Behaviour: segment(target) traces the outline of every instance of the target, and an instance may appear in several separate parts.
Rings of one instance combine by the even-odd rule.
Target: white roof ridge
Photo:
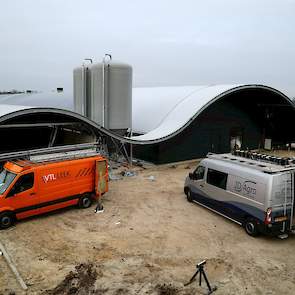
[[[188,94],[182,99],[173,106],[172,109],[169,110],[167,114],[163,117],[159,123],[154,129],[158,128],[166,119],[174,110],[188,98],[192,95],[198,91],[202,90],[206,88],[211,87],[210,85],[207,85],[201,88],[196,89]]]

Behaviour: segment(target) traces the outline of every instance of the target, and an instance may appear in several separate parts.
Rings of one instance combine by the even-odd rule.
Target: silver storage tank
[[[83,65],[79,67],[78,67],[73,70],[73,83],[74,103],[74,111],[82,115],[86,116],[86,102],[87,100],[86,95],[87,87],[86,89],[87,76],[86,78],[87,72],[87,68]]]
[[[116,131],[123,134],[127,129],[132,127],[132,67],[127,64],[111,61],[104,63],[98,63],[89,66],[90,87],[89,94],[91,107],[90,114],[90,118],[106,128]]]
[[[88,89],[90,109],[89,116],[89,118],[96,122],[100,125],[104,127],[105,127],[104,120],[104,114],[105,110],[104,103],[104,98],[103,91],[104,93],[103,80],[104,78],[102,73],[103,65],[102,63],[96,63],[89,66],[89,84],[88,82],[89,87]]]

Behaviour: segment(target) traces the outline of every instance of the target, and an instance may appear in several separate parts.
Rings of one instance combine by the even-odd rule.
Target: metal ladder
[[[50,161],[73,159],[94,156],[100,154],[96,151],[96,147],[91,149],[79,150],[74,151],[60,152],[49,154],[33,155],[29,156],[29,160],[32,162],[36,163]]]
[[[21,159],[19,158],[27,159],[33,161],[44,161],[53,159],[57,159],[60,157],[80,157],[83,155],[85,156],[91,154],[98,154],[97,149],[98,143],[94,142],[95,143],[80,144],[70,145],[55,147],[46,148],[15,152],[5,153],[0,154],[0,161],[5,161],[13,159]]]

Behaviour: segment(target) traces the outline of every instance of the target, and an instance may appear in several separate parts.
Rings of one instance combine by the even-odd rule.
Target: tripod
[[[208,289],[208,295],[213,293],[213,292],[217,290],[217,286],[211,287],[205,272],[204,269],[204,265],[206,264],[206,260],[201,261],[203,262],[198,263],[196,267],[197,269],[196,273],[193,275],[189,282],[184,285],[185,286],[187,286],[193,282],[196,278],[199,273],[199,286],[201,286],[202,280],[202,276],[203,276],[206,282]]]

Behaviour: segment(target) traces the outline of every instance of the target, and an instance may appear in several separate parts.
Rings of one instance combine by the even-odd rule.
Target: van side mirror
[[[194,179],[194,175],[191,171],[189,174],[189,177],[190,179]]]

